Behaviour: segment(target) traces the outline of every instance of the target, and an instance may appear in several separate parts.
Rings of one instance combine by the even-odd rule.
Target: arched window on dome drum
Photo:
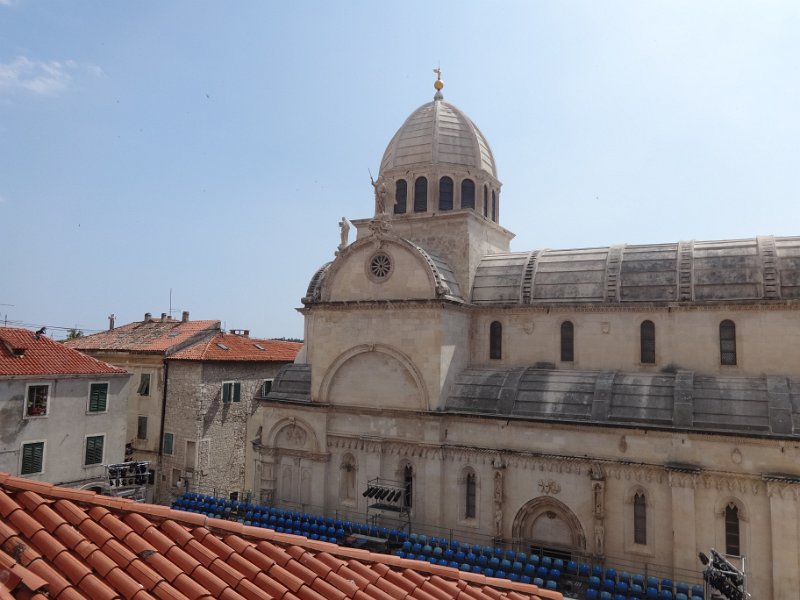
[[[720,351],[720,359],[721,365],[737,365],[736,331],[735,324],[732,320],[723,320],[720,324],[719,329]]]
[[[473,181],[469,179],[464,179],[461,184],[461,208],[467,208],[474,209],[475,201],[475,185]]]
[[[490,324],[490,359],[501,359],[502,355],[502,323],[495,321]]]
[[[647,536],[646,509],[647,509],[645,493],[639,492],[634,496],[634,543],[643,545],[647,544]]]
[[[562,362],[574,362],[574,327],[571,321],[565,321],[561,324],[561,328],[560,353]]]
[[[484,185],[483,211],[483,215],[484,217],[488,217],[488,186]]]
[[[445,176],[440,179],[439,186],[439,210],[453,210],[453,203],[454,185],[453,180],[449,177]]]
[[[426,177],[420,177],[416,179],[414,187],[414,212],[427,212],[427,197],[428,183]]]
[[[640,328],[640,360],[642,364],[653,364],[656,362],[655,349],[655,327],[653,322],[649,320],[642,321]]]
[[[493,189],[492,194],[492,205],[491,207],[492,221],[496,222],[497,220],[497,210],[496,197],[496,193]]]
[[[729,503],[725,509],[725,553],[734,556],[740,556],[740,523],[738,507],[733,503]]]
[[[396,182],[396,188],[395,195],[396,201],[394,207],[394,214],[402,214],[406,213],[407,207],[407,182],[403,179],[401,179]]]

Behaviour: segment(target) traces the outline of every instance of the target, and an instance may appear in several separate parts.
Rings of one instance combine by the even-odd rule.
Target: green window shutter
[[[227,403],[231,401],[231,383],[223,383],[222,392],[222,399],[223,403]]]
[[[235,402],[239,402],[241,398],[240,387],[241,387],[239,382],[233,384],[233,401]]]
[[[137,427],[137,439],[147,439],[147,416],[138,416]]]
[[[22,459],[21,474],[33,474],[42,472],[43,458],[44,442],[36,442],[38,443],[24,444],[22,450]]]
[[[173,433],[165,432],[163,440],[163,454],[172,455],[173,453],[173,445],[174,437]]]
[[[102,463],[103,455],[104,436],[91,436],[86,438],[86,444],[85,465],[93,465]]]
[[[105,412],[107,408],[107,403],[108,383],[93,383],[90,387],[90,391],[89,412]]]

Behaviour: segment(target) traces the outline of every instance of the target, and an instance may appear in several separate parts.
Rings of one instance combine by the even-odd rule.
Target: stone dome
[[[406,170],[413,167],[440,165],[444,167],[459,167],[467,169],[481,169],[496,179],[497,173],[494,158],[487,140],[475,124],[460,110],[453,105],[437,99],[421,106],[409,116],[390,141],[381,161],[380,172],[383,176],[397,170]]]

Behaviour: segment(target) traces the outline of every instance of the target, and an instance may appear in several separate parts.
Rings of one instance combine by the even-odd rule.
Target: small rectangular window
[[[140,380],[137,392],[140,395],[145,396],[149,396],[150,380],[150,374],[146,373],[142,373],[140,376]]]
[[[92,383],[90,386],[89,401],[88,412],[107,412],[107,405],[108,383]]]
[[[173,455],[174,434],[169,432],[165,432],[163,438],[163,454],[169,455]]]
[[[224,382],[222,388],[222,403],[239,402],[241,398],[241,384],[238,382]]]
[[[271,390],[273,381],[272,379],[268,379],[263,381],[260,392],[260,396],[263,398],[267,397]]]
[[[137,439],[143,440],[147,440],[147,424],[148,420],[147,416],[138,416],[137,425]]]
[[[49,388],[50,387],[47,383],[42,385],[29,385],[27,391],[27,397],[25,413],[26,417],[46,416],[48,412]]]
[[[22,475],[43,473],[44,442],[35,442],[33,443],[27,443],[22,445],[22,459],[20,471]]]
[[[95,436],[86,436],[85,456],[84,465],[87,466],[98,464],[102,464],[103,460],[104,440],[105,435],[99,435]]]

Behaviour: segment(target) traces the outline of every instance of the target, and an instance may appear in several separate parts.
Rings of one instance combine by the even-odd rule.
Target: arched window
[[[656,362],[655,347],[655,327],[653,322],[649,320],[642,321],[640,328],[640,360],[642,364],[653,364]]]
[[[725,507],[725,550],[726,554],[734,556],[740,556],[741,549],[740,546],[740,523],[738,507],[732,502]]]
[[[497,210],[496,197],[496,193],[493,189],[492,194],[492,205],[491,207],[492,221],[497,222]]]
[[[420,177],[416,179],[414,189],[414,212],[427,212],[427,195],[428,183],[426,177]]]
[[[445,176],[440,179],[439,186],[439,210],[453,210],[453,201],[454,185],[453,180],[449,177]]]
[[[561,362],[574,362],[574,327],[572,321],[564,321],[561,325],[561,341],[560,346]]]
[[[488,186],[484,185],[483,211],[483,215],[484,217],[488,217]]]
[[[464,518],[470,519],[476,517],[476,493],[477,489],[476,482],[476,476],[474,472],[470,471],[466,473],[465,484],[465,505]]]
[[[394,214],[404,214],[407,209],[407,183],[405,179],[401,179],[396,182],[396,188],[395,195],[396,201],[394,207]]]
[[[736,332],[735,323],[730,320],[723,320],[720,324],[719,329],[720,351],[720,359],[721,365],[737,365]]]
[[[405,507],[410,508],[412,507],[413,495],[413,489],[414,477],[413,466],[410,464],[406,464],[403,470],[404,494],[404,503]]]
[[[490,326],[490,359],[501,359],[502,355],[502,324],[498,321],[493,321]]]
[[[475,201],[475,183],[470,179],[464,179],[461,184],[461,208],[469,208],[474,209]]]
[[[634,542],[637,544],[647,545],[647,520],[646,513],[647,509],[646,498],[643,492],[638,492],[634,497]]]
[[[343,458],[341,464],[341,471],[340,475],[341,479],[340,492],[341,499],[347,501],[354,501],[356,498],[356,479],[357,469],[354,457],[350,454],[346,454]]]

